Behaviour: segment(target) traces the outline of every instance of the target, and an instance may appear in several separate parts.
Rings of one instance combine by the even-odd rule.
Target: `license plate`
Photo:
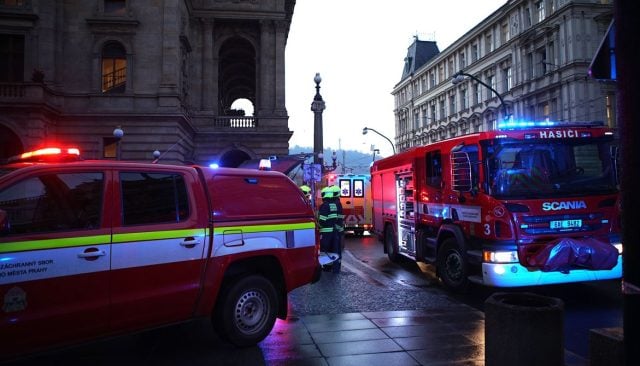
[[[578,219],[576,220],[565,220],[551,221],[550,224],[550,228],[553,229],[558,229],[577,228],[582,227],[582,220]]]

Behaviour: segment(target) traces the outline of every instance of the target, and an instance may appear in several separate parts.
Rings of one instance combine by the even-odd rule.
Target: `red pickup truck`
[[[254,345],[269,334],[277,317],[286,318],[288,291],[316,281],[320,277],[318,233],[312,208],[296,185],[282,173],[256,170],[105,161],[79,160],[77,150],[58,148],[22,154],[20,158],[0,166],[0,335],[0,359],[100,337],[185,321],[198,317],[211,317],[213,325],[221,337],[238,346]]]

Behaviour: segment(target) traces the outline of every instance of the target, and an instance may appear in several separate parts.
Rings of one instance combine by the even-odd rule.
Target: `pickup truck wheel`
[[[228,287],[223,293],[213,318],[214,327],[220,337],[239,347],[245,347],[252,346],[263,340],[270,333],[276,320],[278,300],[277,293],[272,283],[262,276],[252,275],[242,278]]]
[[[454,238],[449,238],[444,241],[438,251],[437,260],[437,267],[439,276],[446,287],[455,292],[463,292],[468,288],[469,284],[468,276],[469,270],[464,256],[459,246]]]
[[[385,230],[384,243],[386,252],[388,257],[391,262],[397,263],[400,261],[400,257],[398,253],[397,254],[397,249],[395,241],[395,236],[391,227],[389,227]]]

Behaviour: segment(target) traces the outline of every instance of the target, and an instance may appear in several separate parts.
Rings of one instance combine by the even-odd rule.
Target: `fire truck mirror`
[[[610,145],[610,153],[611,161],[613,166],[613,170],[615,178],[616,184],[620,185],[619,172],[619,150],[618,146],[614,145]]]

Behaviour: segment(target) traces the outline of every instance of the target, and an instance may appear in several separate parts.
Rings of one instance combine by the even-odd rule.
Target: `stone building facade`
[[[85,158],[108,158],[141,161],[152,161],[155,149],[162,155],[161,162],[206,164],[216,162],[223,166],[236,166],[244,160],[288,153],[288,142],[291,135],[285,103],[285,47],[296,0],[0,0],[0,158],[46,145],[72,145],[80,148]],[[253,107],[253,115],[233,105],[238,99]],[[125,133],[120,140],[112,133],[119,127]]]
[[[495,129],[499,120],[575,122],[601,121],[615,128],[615,85],[594,80],[588,76],[588,68],[613,18],[612,0],[510,0],[446,49],[440,52],[434,42],[417,40],[409,47],[401,81],[394,87],[396,139],[396,147],[401,151],[416,145],[422,145],[464,134]],[[458,72],[465,73],[456,79]]]

